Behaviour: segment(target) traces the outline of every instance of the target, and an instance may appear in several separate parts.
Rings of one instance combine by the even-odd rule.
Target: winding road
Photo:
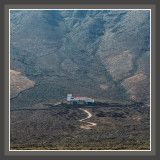
[[[87,129],[91,129],[92,126],[96,126],[98,124],[91,122],[85,122],[85,124],[81,125],[80,128]],[[92,114],[88,111],[84,109],[80,108],[80,110],[81,110],[88,114],[89,115],[85,118],[78,121],[82,122],[83,122],[83,121],[92,117]]]

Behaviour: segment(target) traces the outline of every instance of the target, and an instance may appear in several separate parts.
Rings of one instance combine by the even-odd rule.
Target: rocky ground
[[[81,106],[65,105],[53,107],[54,106],[40,105],[39,103],[39,107],[35,105],[34,109],[18,110],[11,111],[11,149],[26,150],[26,149],[33,150],[76,150],[143,150],[150,150],[150,130],[149,107],[142,105],[131,105],[125,106],[119,105],[87,106]],[[87,114],[82,110],[86,110],[93,115],[88,119],[81,121],[79,120],[87,118]],[[89,127],[81,127],[89,124],[86,122],[95,123],[97,124]]]

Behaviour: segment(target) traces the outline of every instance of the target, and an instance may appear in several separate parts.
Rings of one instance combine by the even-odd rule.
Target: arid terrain
[[[63,105],[54,106],[50,104],[46,105],[39,104],[40,108],[35,107],[31,109],[13,110],[11,112],[11,149],[25,150],[30,149],[35,150],[39,149],[44,150],[148,150],[150,149],[149,122],[150,124],[149,115],[149,107],[142,105],[135,104],[126,106],[120,105],[118,104],[86,106],[67,105],[63,104]],[[87,114],[84,110],[90,113],[91,117],[87,119]],[[90,125],[94,123],[95,125]]]
[[[10,97],[11,99],[17,97],[20,93],[21,91],[26,90],[34,86],[35,82],[34,84],[34,81],[29,80],[28,78],[21,75],[20,72],[18,72],[14,70],[10,70],[10,79],[11,77],[10,82]]]
[[[11,149],[36,149],[76,150],[83,149],[88,150],[92,149],[99,150],[130,150],[148,150],[150,146],[150,43],[150,14],[149,10],[11,10],[10,13],[10,138]],[[72,94],[76,97],[88,97],[94,99],[96,103],[89,105],[85,104],[77,105],[67,104],[66,94]]]

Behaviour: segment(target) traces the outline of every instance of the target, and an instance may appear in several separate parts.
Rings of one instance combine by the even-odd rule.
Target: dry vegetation
[[[44,106],[43,110],[36,109],[38,110],[25,110],[11,111],[11,149],[31,149],[66,150],[121,150],[149,150],[149,146],[150,142],[149,137],[150,133],[149,126],[149,108],[144,106],[116,106],[83,106],[81,107],[93,114],[91,118],[82,122],[78,121],[81,119],[87,117],[86,113],[78,109],[80,107],[72,106],[67,106],[63,105],[58,107],[50,107]],[[81,125],[85,125],[85,122],[90,122],[97,123],[97,125],[90,127],[93,129],[86,129],[80,128]]]
[[[99,150],[106,149],[128,149],[149,149],[149,107],[145,106],[149,105],[150,93],[149,82],[150,72],[150,43],[150,15],[149,11],[142,11],[138,10],[134,11],[123,10],[119,11],[111,10],[94,11],[67,10],[42,10],[34,11],[12,10],[10,15],[11,33],[10,45],[11,87],[11,98],[10,102],[11,114],[11,149],[95,149]],[[122,105],[113,105],[101,106],[97,105],[91,106],[80,106],[90,111],[93,115],[88,121],[98,124],[87,130],[79,127],[84,124],[78,121],[86,116],[85,112],[78,109],[79,106],[60,105],[56,107],[53,106],[54,103],[65,102],[67,93],[71,93],[75,96],[81,96],[90,97],[100,102],[117,103]],[[137,101],[141,102],[145,105],[127,105]]]
[[[124,80],[125,81],[121,84],[125,84],[125,86],[128,91],[129,94],[130,92],[130,96],[131,94],[132,99],[136,100],[140,100],[143,99],[143,98],[140,93],[144,92],[143,93],[143,95],[148,92],[146,91],[148,87],[149,87],[147,83],[145,83],[146,81],[146,76],[142,74],[138,74],[136,75],[131,77]]]
[[[11,98],[13,98],[17,96],[20,92],[34,86],[35,84],[35,82],[30,80],[26,77],[21,75],[21,73],[14,70],[10,70],[10,94]]]

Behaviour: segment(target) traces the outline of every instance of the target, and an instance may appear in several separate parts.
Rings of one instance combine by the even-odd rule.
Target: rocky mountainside
[[[75,96],[85,96],[100,100],[112,102],[122,102],[141,101],[149,104],[150,90],[150,12],[146,10],[22,10],[17,11],[13,10],[10,13],[10,33],[11,37],[10,44],[11,69],[21,73],[22,77],[27,77],[27,81],[32,81],[35,85],[30,88],[26,87],[22,90],[18,96],[11,95],[11,107],[28,107],[41,102],[50,102],[65,101],[67,93],[71,93]],[[12,87],[16,90],[17,87]],[[17,91],[12,92],[17,94]],[[12,74],[11,79],[12,82]]]

